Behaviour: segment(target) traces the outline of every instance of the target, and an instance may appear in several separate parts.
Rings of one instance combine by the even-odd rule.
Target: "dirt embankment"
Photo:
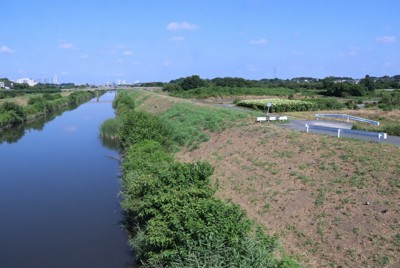
[[[267,228],[268,232],[278,234],[284,249],[291,255],[298,258],[303,264],[318,267],[400,267],[400,166],[398,162],[399,148],[397,147],[361,141],[348,140],[296,132],[265,124],[257,124],[250,120],[243,126],[218,133],[212,133],[209,142],[201,144],[200,149],[189,152],[182,151],[178,156],[183,161],[207,160],[215,167],[214,182],[219,187],[218,194],[221,198],[235,202],[245,209],[250,217]]]
[[[201,144],[198,149],[191,151],[182,150],[177,156],[182,161],[208,160],[215,168],[213,180],[218,189],[217,195],[223,199],[239,204],[247,213],[250,218],[263,225],[269,233],[278,235],[284,251],[299,260],[305,267],[400,267],[400,165],[399,160],[400,148],[395,146],[348,139],[338,139],[334,137],[299,132],[281,128],[276,125],[255,123],[251,118],[246,121],[219,133],[208,133],[210,137],[209,141]],[[153,96],[144,101],[145,109],[155,113],[163,112],[177,101],[191,102],[196,106],[196,100],[179,100],[166,96],[160,98]],[[232,100],[221,99],[202,101],[202,105],[213,105],[217,103],[228,103]],[[299,113],[296,117],[307,118],[305,114]]]

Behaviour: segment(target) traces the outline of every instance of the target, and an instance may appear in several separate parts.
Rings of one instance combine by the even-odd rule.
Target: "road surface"
[[[350,130],[352,126],[352,123],[342,122],[338,121],[318,120],[302,120],[294,119],[285,124],[280,125],[286,128],[293,129],[299,131],[306,131],[306,124],[312,127],[308,131],[315,133],[329,135],[337,137],[338,133],[338,129],[346,130],[346,129]],[[360,139],[378,142],[378,137],[374,136],[363,135],[358,133],[349,133],[343,132],[339,135],[342,137]],[[387,139],[380,139],[380,142],[383,143],[394,144],[400,146],[400,137],[387,135]],[[320,129],[313,129],[312,126],[317,126],[322,128]]]

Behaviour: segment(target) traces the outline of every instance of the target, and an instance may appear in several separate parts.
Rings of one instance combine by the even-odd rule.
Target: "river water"
[[[99,136],[99,127],[104,120],[115,116],[110,103],[114,97],[114,92],[109,92],[102,96],[99,103],[95,99],[71,111],[65,112],[39,130],[30,129],[15,143],[0,143],[0,268],[27,267],[131,267],[132,257],[127,244],[127,237],[120,226],[122,219],[118,196],[120,185],[118,174],[119,172],[118,151],[103,146]]]

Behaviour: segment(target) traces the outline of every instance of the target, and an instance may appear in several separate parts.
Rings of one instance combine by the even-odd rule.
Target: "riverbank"
[[[150,112],[178,131],[175,139],[184,141],[175,157],[179,161],[187,162],[208,161],[215,170],[210,178],[212,185],[218,185],[216,195],[223,200],[232,201],[240,206],[252,220],[264,226],[268,234],[278,236],[280,244],[287,252],[305,266],[382,267],[397,267],[399,263],[400,249],[399,245],[400,227],[398,220],[399,206],[399,182],[400,170],[396,155],[400,154],[397,146],[344,138],[340,139],[309,133],[303,133],[281,128],[275,124],[260,124],[254,122],[254,116],[236,115],[231,117],[223,127],[215,128],[221,125],[218,118],[229,109],[218,109],[213,106],[191,100],[183,100],[148,92],[138,92],[135,97],[137,110]],[[196,113],[196,121],[190,113]],[[304,113],[298,113],[299,118]]]
[[[0,104],[0,131],[10,128],[19,124],[23,124],[27,122],[31,123],[40,118],[43,118],[52,113],[77,106],[95,97],[94,93],[90,91],[76,91],[67,95],[63,95],[59,93],[53,93],[37,94],[27,97],[26,103],[20,104],[12,99],[8,99]]]
[[[202,118],[195,115],[201,110],[195,110],[191,115],[193,127],[186,130],[184,136],[180,130],[188,127],[168,124],[166,119],[134,108],[145,100],[134,93],[119,93],[114,103],[120,123],[117,136],[123,155],[122,169],[123,195],[122,207],[125,212],[125,227],[129,233],[131,245],[140,263],[145,266],[158,267],[226,267],[299,267],[296,263],[288,257],[278,258],[276,252],[278,245],[277,237],[266,235],[261,227],[254,225],[238,205],[220,199],[215,196],[218,185],[210,181],[215,169],[205,161],[188,163],[178,161],[173,153],[180,144],[197,144],[206,138],[196,129]],[[210,119],[217,116],[217,120],[208,121],[207,127],[215,130],[224,128],[229,118],[233,118],[230,112],[220,109],[220,113],[203,115]],[[184,112],[189,113],[190,107],[180,106],[169,115],[173,117]]]

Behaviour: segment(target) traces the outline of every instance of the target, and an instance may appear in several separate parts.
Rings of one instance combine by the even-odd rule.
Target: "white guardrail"
[[[307,133],[311,130],[317,130],[329,132],[333,133],[337,133],[337,137],[340,138],[341,134],[345,134],[345,133],[349,134],[353,136],[361,136],[376,137],[378,142],[380,142],[382,138],[383,139],[387,139],[387,133],[379,132],[374,132],[357,130],[345,129],[329,127],[324,126],[310,125],[307,124],[305,125]]]
[[[269,121],[267,122],[274,121],[287,121],[288,119],[288,117],[286,116],[270,116],[268,117],[256,117],[256,122],[264,122]]]
[[[348,123],[351,120],[357,121],[370,124],[379,126],[381,122],[377,121],[371,120],[354,116],[349,115],[345,114],[315,114],[315,116],[317,119],[322,117],[341,118],[346,119]]]

